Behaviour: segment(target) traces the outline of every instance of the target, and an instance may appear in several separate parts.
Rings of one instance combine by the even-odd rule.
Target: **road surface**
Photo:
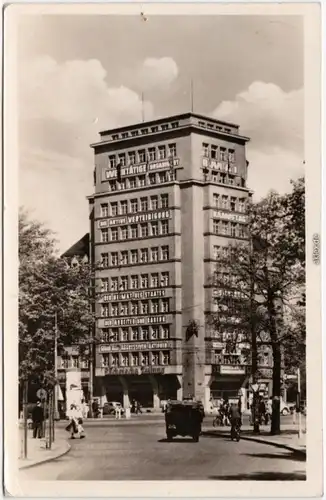
[[[85,423],[87,437],[83,440],[71,440],[72,449],[68,454],[51,462],[21,471],[25,479],[38,480],[170,480],[305,480],[305,460],[302,455],[268,445],[242,440],[238,443],[223,437],[211,437],[202,435],[198,444],[187,438],[176,438],[171,442],[166,442],[164,422],[160,419],[149,419],[144,416],[136,420],[125,421],[102,420]]]

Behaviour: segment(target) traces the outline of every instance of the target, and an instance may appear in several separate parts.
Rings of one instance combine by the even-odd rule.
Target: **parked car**
[[[118,402],[112,401],[114,402],[110,402],[104,403],[103,408],[103,415],[108,415],[115,414],[116,408],[120,408],[121,412],[121,414],[124,414],[124,409],[121,404],[122,403]]]

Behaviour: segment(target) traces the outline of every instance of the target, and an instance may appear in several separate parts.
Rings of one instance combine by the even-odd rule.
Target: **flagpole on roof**
[[[191,111],[193,114],[194,109],[194,105],[193,92],[193,82],[192,78],[190,82],[190,86],[191,102]]]
[[[142,91],[141,98],[141,106],[142,118],[142,122],[146,121],[145,120],[144,113],[144,94]]]

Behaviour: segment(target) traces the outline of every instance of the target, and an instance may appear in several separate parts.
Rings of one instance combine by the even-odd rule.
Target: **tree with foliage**
[[[82,357],[89,347],[91,331],[94,321],[90,299],[90,285],[92,277],[92,270],[89,264],[81,261],[76,266],[71,266],[67,260],[58,257],[55,246],[55,241],[51,232],[40,223],[30,219],[25,211],[21,210],[19,216],[19,372],[20,380],[27,380],[36,382],[44,386],[53,386],[56,382],[54,375],[55,343],[55,335],[57,339],[58,354],[63,353],[65,346],[78,346]],[[57,317],[57,331],[56,326],[55,317]]]
[[[281,374],[284,357],[290,362],[290,353],[296,351],[301,361],[304,354],[305,344],[304,309],[303,299],[305,282],[304,193],[304,180],[300,179],[292,184],[293,188],[291,193],[283,196],[273,192],[256,204],[251,203],[248,209],[248,220],[247,225],[248,241],[232,243],[218,256],[212,283],[217,310],[212,316],[212,323],[218,331],[224,331],[233,344],[247,345],[251,356],[252,375],[255,382],[259,376],[258,364],[261,352],[267,347],[271,349],[273,357],[273,409],[271,431],[274,435],[280,432],[280,416]]]

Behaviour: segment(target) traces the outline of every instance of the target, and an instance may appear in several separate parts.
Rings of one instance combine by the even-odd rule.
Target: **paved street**
[[[198,444],[187,438],[175,438],[173,442],[165,442],[165,428],[163,420],[159,418],[150,419],[144,415],[138,419],[127,421],[102,420],[86,422],[85,427],[87,438],[83,440],[71,440],[72,449],[68,454],[51,462],[19,472],[27,479],[36,480],[184,480],[305,480],[305,458],[301,455],[268,445],[242,440],[238,443],[232,442],[227,437],[213,437],[202,435]],[[63,428],[64,424],[58,424]]]

